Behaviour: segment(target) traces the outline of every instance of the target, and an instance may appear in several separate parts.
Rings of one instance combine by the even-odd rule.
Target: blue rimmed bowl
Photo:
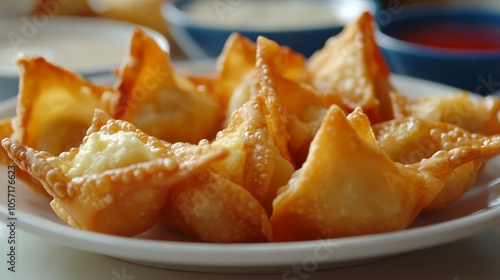
[[[500,12],[477,7],[458,5],[435,5],[420,5],[404,7],[399,13],[390,15],[389,20],[379,21],[378,27],[377,40],[387,60],[392,71],[396,73],[433,81],[449,85],[482,95],[487,95],[500,90]]]

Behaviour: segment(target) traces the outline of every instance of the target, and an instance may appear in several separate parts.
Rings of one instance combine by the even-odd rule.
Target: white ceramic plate
[[[397,232],[356,237],[302,242],[243,244],[209,244],[192,241],[180,234],[155,228],[143,235],[133,238],[124,238],[73,229],[58,219],[49,206],[49,199],[34,192],[20,181],[16,182],[16,212],[18,227],[53,242],[73,248],[153,266],[185,270],[226,273],[262,273],[276,272],[293,277],[293,268],[306,270],[347,266],[414,250],[454,241],[500,225],[500,207],[496,207],[500,198],[500,188],[495,186],[494,182],[498,177],[500,161],[498,157],[487,164],[478,179],[476,185],[457,202],[442,212],[422,214],[409,229]],[[433,83],[395,75],[394,82],[397,88],[413,96],[456,92],[457,90]],[[3,165],[0,169],[1,194],[0,211],[1,222],[7,222],[7,206],[6,199],[7,171]],[[0,106],[0,118],[14,115],[15,100],[11,99]],[[158,236],[163,236],[163,240],[157,240]]]

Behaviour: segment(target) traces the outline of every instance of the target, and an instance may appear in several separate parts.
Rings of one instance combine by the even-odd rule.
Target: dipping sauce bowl
[[[390,20],[378,23],[377,41],[393,72],[400,74],[416,77],[449,85],[482,95],[487,95],[500,90],[500,13],[475,7],[448,5],[416,5],[403,8],[400,13],[391,15]]]

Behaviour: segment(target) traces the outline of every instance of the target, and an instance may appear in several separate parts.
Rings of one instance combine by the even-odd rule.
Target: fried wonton
[[[200,173],[177,185],[173,189],[166,202],[161,218],[166,225],[181,230],[185,233],[199,238],[206,241],[221,243],[252,242],[273,241],[271,226],[265,210],[262,206],[249,192],[220,174],[208,170]]]
[[[266,96],[265,100],[273,100],[268,107],[277,110],[286,110],[272,115],[284,118],[278,122],[286,126],[274,129],[280,129],[274,134],[279,135],[275,138],[278,142],[283,155],[288,154],[288,148],[282,148],[285,142],[292,140],[291,147],[299,160],[299,164],[304,161],[307,147],[319,126],[320,121],[326,111],[325,104],[319,94],[307,83],[310,78],[306,66],[306,61],[303,55],[294,52],[290,49],[279,45],[275,42],[261,36],[257,38],[256,59],[254,68],[234,90],[228,105],[227,116],[229,116],[246,102],[257,95],[268,94],[272,92],[271,96]],[[290,131],[295,133],[296,139],[290,137],[286,127],[290,123]],[[290,160],[290,155],[284,156]],[[285,119],[289,118],[290,122]]]
[[[256,85],[261,90],[232,114],[230,124],[217,135],[211,146],[225,148],[230,152],[227,157],[211,165],[211,171],[207,171],[184,182],[175,188],[167,202],[161,219],[168,225],[205,240],[215,242],[244,242],[273,240],[268,218],[272,211],[272,201],[276,197],[277,189],[286,183],[295,171],[287,147],[286,116],[283,106],[276,94],[274,82],[266,74],[265,65],[256,64]],[[186,144],[174,143],[171,150],[180,157],[187,148]]]
[[[224,159],[211,165],[213,170],[249,191],[264,207],[269,214],[272,210],[272,202],[276,195],[277,189],[288,181],[295,169],[289,158],[287,147],[281,133],[285,133],[283,124],[279,123],[283,116],[275,116],[280,113],[270,107],[269,100],[260,95],[246,103],[232,115],[232,120],[228,127],[220,132],[212,144],[215,147],[221,147],[229,150],[229,155]]]
[[[26,146],[11,138],[2,139],[2,145],[16,164],[40,181],[46,190],[53,198],[51,204],[52,208],[59,217],[73,227],[93,231],[124,236],[133,236],[145,231],[155,224],[171,187],[207,167],[211,162],[224,156],[226,151],[219,149],[213,149],[193,160],[182,162],[176,161],[171,150],[159,140],[144,133],[128,122],[111,119],[102,111],[97,110],[92,125],[80,146],[58,156],[54,156],[47,152],[36,150]]]
[[[212,139],[220,128],[223,115],[216,100],[201,92],[196,90],[194,85],[188,80],[176,74],[171,66],[168,54],[163,51],[152,38],[139,29],[135,29],[133,35],[129,57],[125,59],[118,72],[119,81],[118,88],[120,95],[119,102],[112,113],[114,117],[128,121],[135,124],[139,128],[148,134],[169,142],[185,142],[196,143],[202,139]]]
[[[407,108],[407,115],[432,122],[435,121],[447,122],[461,127],[469,131],[486,135],[500,134],[500,100],[496,97],[490,96],[482,98],[477,96],[472,96],[464,92],[455,94],[423,98],[410,101]]]
[[[277,112],[270,108],[264,97],[260,95],[246,103],[232,115],[232,120],[228,127],[220,132],[210,146],[226,149],[229,154],[223,159],[211,164],[211,169],[180,183],[175,187],[167,202],[161,219],[166,225],[179,229],[188,234],[199,237],[204,240],[215,242],[247,242],[272,240],[272,232],[270,228],[268,217],[272,210],[271,204],[276,195],[277,189],[286,183],[294,171],[292,163],[282,156],[280,150],[275,144],[274,129],[270,127],[273,121],[278,121]],[[201,143],[197,146],[180,143],[171,144],[171,151],[181,159],[185,159],[197,153],[193,150],[201,149],[205,146]]]
[[[276,145],[282,142],[276,141],[277,134],[273,127],[281,126],[273,122],[279,122],[280,118],[276,116],[277,112],[272,108],[263,95],[258,95],[244,105],[232,115],[232,120],[228,127],[219,133],[216,139],[211,143],[211,147],[218,147],[226,149],[229,153],[227,157],[211,164],[210,169],[181,183],[175,187],[168,199],[161,219],[166,225],[179,229],[186,233],[200,238],[207,241],[218,242],[241,242],[272,241],[272,236],[268,216],[272,211],[272,201],[276,197],[277,189],[286,183],[294,171],[292,163],[282,156],[280,149]],[[187,144],[176,143],[171,145],[172,152],[181,159],[196,153],[191,151],[192,147]]]
[[[268,216],[264,208],[255,197],[241,186],[233,182],[223,174],[216,173],[210,168],[174,186],[165,204],[160,220],[166,226],[180,230],[187,234],[201,239],[205,241],[222,243],[272,241],[272,234]],[[208,141],[201,141],[197,146],[186,143],[179,143],[171,144],[170,148],[176,159],[183,162],[191,160],[212,148]]]
[[[94,111],[97,108],[108,111],[116,99],[116,94],[110,87],[94,85],[89,81],[74,73],[61,67],[51,64],[41,57],[17,56],[17,63],[20,68],[20,87],[17,108],[17,114],[12,120],[13,132],[12,137],[24,145],[56,155],[80,144],[85,134],[86,130],[91,124]]]
[[[257,40],[257,55],[258,59],[256,65],[258,72],[257,86],[261,89],[261,94],[267,92],[268,100],[275,100],[276,106],[276,111],[284,109],[285,113],[287,120],[282,120],[281,123],[286,123],[286,132],[277,133],[287,138],[288,146],[291,155],[295,163],[299,166],[305,161],[309,147],[309,145],[320,126],[323,118],[327,110],[326,105],[318,92],[311,86],[307,83],[288,78],[283,73],[281,60],[286,60],[286,51],[274,41],[260,36]],[[274,115],[281,115],[277,113]]]
[[[214,89],[221,105],[226,108],[228,103],[236,88],[240,87],[245,78],[253,71],[255,64],[256,57],[255,59],[256,48],[255,43],[237,33],[233,33],[228,38],[221,54],[217,59],[216,68],[216,82],[217,86]]]
[[[252,43],[251,47],[244,48],[245,52],[238,48],[232,47],[218,60],[220,67],[218,68],[220,84],[226,86],[225,92],[229,98],[228,100],[226,118],[230,118],[231,113],[235,111],[254,96],[258,94],[259,88],[259,80],[258,75],[259,69],[259,65],[272,63],[281,76],[294,81],[303,82],[310,82],[310,75],[307,69],[306,62],[306,58],[302,55],[285,46],[280,46],[274,42],[263,37],[258,37],[256,46]],[[244,68],[239,64],[234,63],[239,59],[245,58],[246,63]],[[266,53],[268,49],[273,53]],[[241,35],[232,35],[237,38]],[[246,56],[253,55],[251,59]],[[251,42],[246,41],[246,44],[251,44]],[[249,39],[239,39],[242,41]],[[272,45],[272,50],[268,46]]]
[[[496,136],[486,137],[476,133],[472,133],[452,124],[440,122],[430,122],[423,120],[412,118],[405,118],[376,124],[372,127],[379,145],[384,152],[394,161],[404,164],[410,164],[417,163],[424,159],[429,158],[438,151],[442,150],[449,151],[455,148],[468,148],[474,146],[480,146],[484,143],[490,142],[494,143],[500,141],[500,137]],[[426,209],[431,210],[439,210],[448,206],[462,196],[475,182],[480,168],[485,161],[492,157],[498,155],[495,153],[484,153],[482,157],[478,158],[459,167],[450,174],[445,180],[445,186],[440,193]]]
[[[373,16],[366,11],[354,22],[346,26],[342,32],[336,36],[329,39],[323,48],[312,55],[309,61],[309,67],[312,77],[312,84],[323,94],[328,105],[334,104],[346,106],[351,110],[361,107],[369,117],[372,123],[392,119],[399,110],[397,101],[399,95],[394,89],[389,80],[390,70],[384,59],[382,54],[375,41],[375,22]],[[342,104],[337,103],[340,97]]]
[[[274,208],[271,223],[276,241],[314,240],[320,238],[332,238],[386,232],[404,229],[411,224],[420,211],[429,205],[444,187],[444,180],[454,170],[465,163],[481,157],[485,153],[500,152],[500,143],[486,143],[481,147],[459,148],[435,153],[432,157],[412,165],[403,165],[394,162],[380,149],[372,132],[367,116],[358,108],[347,117],[341,109],[334,105],[329,110],[319,131],[311,144],[309,155],[303,166],[280,192],[273,204]]]

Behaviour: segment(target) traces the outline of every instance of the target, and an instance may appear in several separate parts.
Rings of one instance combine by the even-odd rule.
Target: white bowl
[[[19,71],[13,60],[18,53],[42,56],[52,63],[62,66],[82,75],[88,77],[110,73],[119,65],[126,55],[129,48],[132,32],[136,25],[130,23],[118,21],[83,17],[51,17],[47,15],[32,17],[13,17],[0,19],[0,100],[16,95],[18,90],[19,76]],[[140,27],[156,40],[165,51],[169,52],[169,44],[162,34],[146,28]]]

